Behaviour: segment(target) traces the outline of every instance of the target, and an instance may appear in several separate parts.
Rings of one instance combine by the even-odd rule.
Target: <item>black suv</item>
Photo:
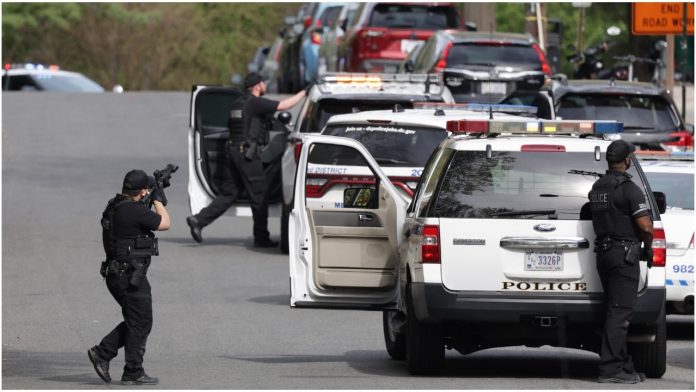
[[[645,149],[662,150],[665,144],[673,144],[679,140],[693,141],[693,124],[685,124],[679,113],[673,100],[666,89],[647,83],[606,80],[567,80],[563,75],[557,75],[546,83],[539,91],[514,91],[499,103],[537,106],[539,118],[571,120],[577,119],[618,121],[624,123],[624,131],[621,135],[621,139],[634,143]]]
[[[425,73],[443,73],[446,86],[450,89],[456,101],[461,103],[476,102],[485,103],[496,102],[507,94],[517,90],[538,90],[544,83],[547,76],[551,76],[551,69],[543,51],[531,35],[508,33],[490,33],[441,30],[428,39],[413,59],[408,58],[401,68],[406,72]]]

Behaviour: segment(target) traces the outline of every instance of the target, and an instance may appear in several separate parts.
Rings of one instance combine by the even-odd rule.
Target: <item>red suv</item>
[[[339,51],[339,69],[343,71],[358,72],[396,72],[400,63],[404,60],[407,54],[419,43],[428,39],[436,30],[449,29],[459,29],[462,25],[455,3],[361,3],[351,24],[348,28],[344,42]]]

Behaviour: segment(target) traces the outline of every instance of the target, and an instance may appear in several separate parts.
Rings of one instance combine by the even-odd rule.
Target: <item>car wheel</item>
[[[661,378],[664,374],[666,370],[666,319],[664,306],[656,327],[656,336],[654,342],[638,343],[629,343],[627,348],[633,360],[636,370],[644,373],[647,377],[654,378]]]
[[[411,287],[410,282],[407,287],[407,300],[408,312],[407,316],[406,355],[407,367],[410,373],[416,375],[434,375],[441,372],[444,361],[444,343],[442,329],[441,325],[437,323],[424,323],[416,319],[415,312],[411,295]]]
[[[289,254],[289,231],[288,227],[289,223],[289,213],[292,207],[287,206],[282,202],[281,220],[280,229],[280,249],[283,254]]]
[[[401,316],[403,318],[404,315],[396,311],[383,311],[383,329],[386,348],[388,353],[393,360],[402,360],[406,359],[406,334],[394,330],[390,325],[390,319]]]

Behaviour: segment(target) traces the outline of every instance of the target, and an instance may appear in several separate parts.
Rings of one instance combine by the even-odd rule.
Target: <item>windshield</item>
[[[486,153],[481,151],[457,151],[454,155],[444,178],[433,207],[429,211],[430,216],[477,219],[484,218],[509,219],[528,219],[589,220],[590,216],[580,213],[584,205],[588,202],[588,193],[596,180],[607,171],[606,160],[595,161],[593,153],[503,152],[492,152],[492,159],[486,159]],[[645,189],[632,165],[628,172],[633,175],[632,179],[641,189]]]
[[[377,4],[373,10],[368,27],[394,28],[403,28],[425,30],[435,30],[455,28],[459,28],[458,16],[454,7],[446,6],[434,6],[414,4]]]
[[[335,99],[322,99],[315,106],[316,110],[307,110],[307,116],[300,129],[303,132],[320,132],[333,115],[376,110],[388,110],[393,109],[396,103],[407,109],[414,107],[412,101],[389,101],[367,100]]]
[[[694,175],[683,173],[663,173],[645,172],[648,181],[653,192],[662,192],[666,195],[667,207],[674,208],[694,210]]]
[[[567,94],[561,98],[557,112],[557,116],[565,120],[582,119],[618,121],[624,123],[624,130],[641,130],[657,132],[676,131],[678,126],[678,121],[673,115],[666,100],[658,96],[652,96],[621,94]]]
[[[512,45],[510,44],[502,45],[486,43],[473,43],[469,44],[457,44],[452,47],[447,57],[447,67],[454,67],[474,64],[489,65],[494,66],[504,64],[526,65],[528,67],[534,69],[541,69],[542,65],[539,56],[531,46],[525,45]]]
[[[76,74],[61,74],[59,75],[45,74],[35,75],[34,77],[36,81],[45,91],[65,92],[104,92],[103,88],[95,82],[82,75]]]
[[[440,129],[408,126],[374,125],[348,125],[342,124],[333,126],[329,124],[322,134],[350,138],[361,142],[375,159],[380,166],[390,166],[423,167],[433,151],[441,141],[447,137],[447,131]],[[347,163],[336,163],[333,156],[318,157],[313,155],[312,162],[316,163],[339,164],[349,164]]]

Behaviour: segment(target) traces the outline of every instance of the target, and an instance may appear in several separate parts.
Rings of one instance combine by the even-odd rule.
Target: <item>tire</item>
[[[395,331],[389,327],[389,321],[392,316],[393,317],[396,311],[383,311],[383,329],[386,349],[391,358],[395,360],[402,360],[406,359],[406,334]]]
[[[640,343],[628,343],[628,349],[629,353],[632,357],[636,370],[643,373],[650,378],[661,378],[664,374],[666,370],[666,319],[664,306],[656,327],[656,337],[654,342]]]
[[[280,249],[283,254],[289,254],[289,214],[291,207],[287,206],[282,201],[282,207],[280,227]]]
[[[417,320],[415,314],[411,292],[410,283],[407,288],[407,303],[408,307],[407,322],[406,347],[406,357],[407,367],[410,373],[414,375],[435,375],[441,372],[444,362],[444,342],[441,324],[435,323],[424,323]]]

